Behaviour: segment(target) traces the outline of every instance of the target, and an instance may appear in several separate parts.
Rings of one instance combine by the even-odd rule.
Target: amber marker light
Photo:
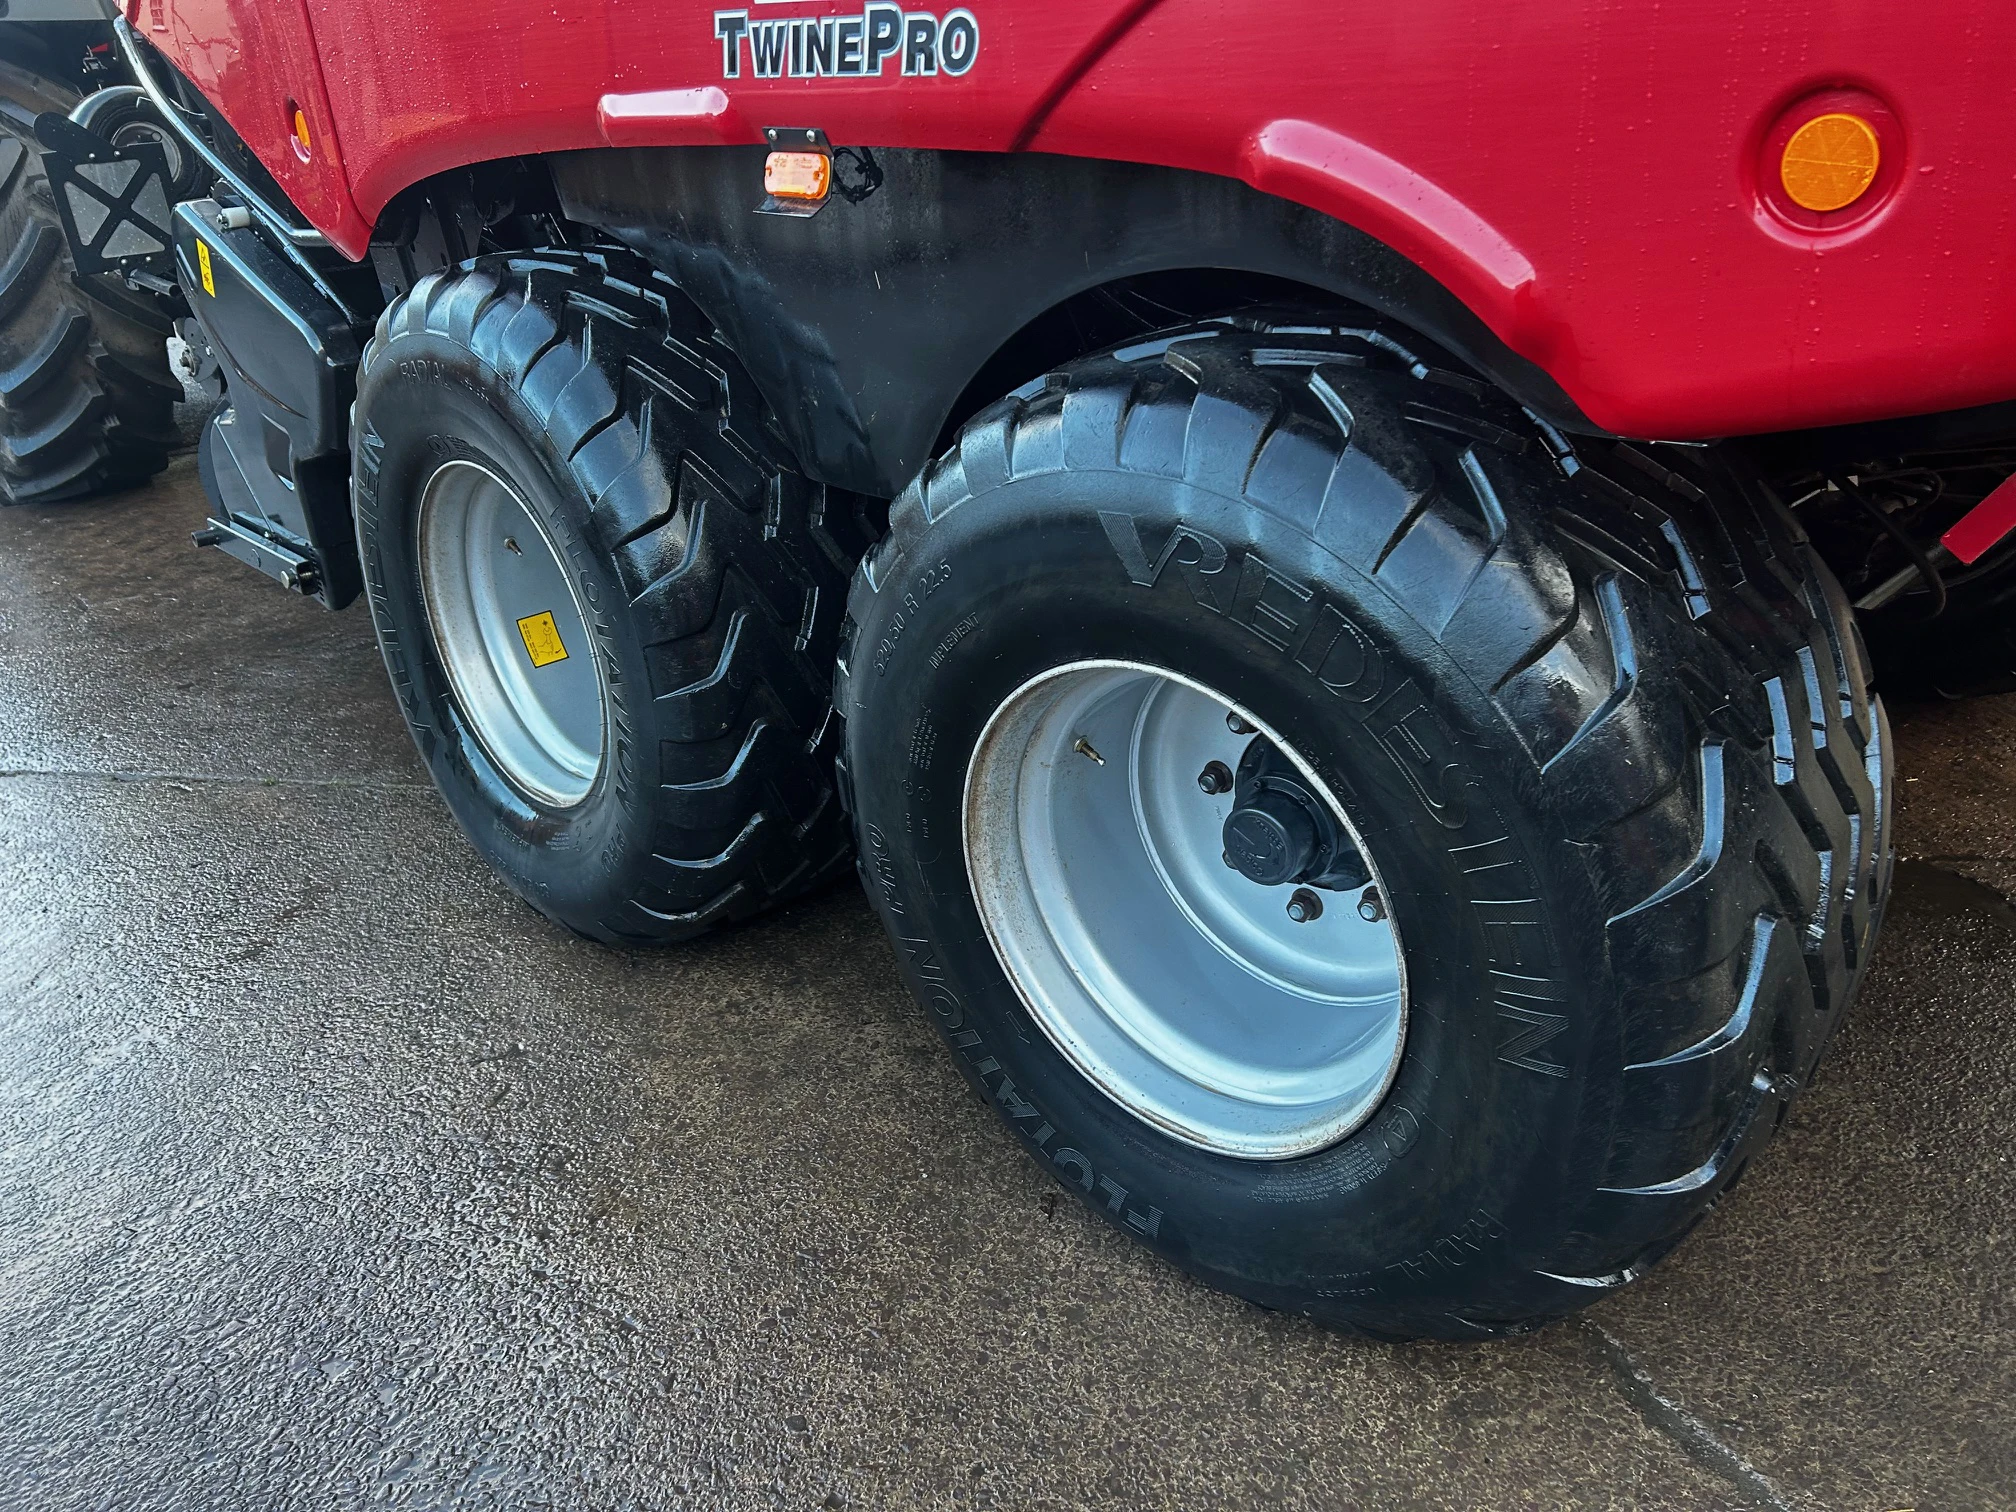
[[[291,119],[293,142],[296,153],[304,162],[309,159],[312,149],[312,142],[309,123],[304,111],[299,105],[291,105]]]
[[[1780,165],[1781,184],[1788,198],[1800,208],[1818,213],[1840,210],[1858,201],[1874,183],[1881,161],[1881,148],[1875,129],[1858,115],[1833,111],[1810,119],[1793,132],[1784,149]]]
[[[831,186],[831,160],[825,153],[800,151],[772,151],[767,156],[764,172],[764,186],[767,193],[779,199],[812,202],[824,200]]]

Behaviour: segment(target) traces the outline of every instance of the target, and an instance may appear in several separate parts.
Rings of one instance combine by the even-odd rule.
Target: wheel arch
[[[1261,300],[1298,288],[1317,300],[1348,300],[1411,327],[1465,361],[1551,423],[1581,433],[1597,429],[1544,370],[1511,350],[1451,291],[1389,245],[1333,217],[1227,177],[1156,166],[1034,153],[1000,154],[891,149],[875,151],[883,182],[858,201],[836,197],[811,218],[758,215],[762,147],[608,148],[549,158],[564,213],[627,244],[676,279],[727,335],[770,400],[793,448],[815,478],[863,492],[892,497],[936,450],[951,426],[987,399],[975,387],[1015,368],[1017,352],[1040,352],[1033,365],[999,388],[1127,335],[1091,333],[1073,350],[1055,334],[1102,293],[1173,278],[1233,290],[1245,278]],[[1169,324],[1206,312],[1177,305]]]

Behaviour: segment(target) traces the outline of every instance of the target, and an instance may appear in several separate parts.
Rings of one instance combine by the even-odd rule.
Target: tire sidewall
[[[1590,1172],[1572,1169],[1616,1071],[1605,1026],[1572,1007],[1601,973],[1601,947],[1565,922],[1597,914],[1586,873],[1563,859],[1518,781],[1525,754],[1487,697],[1377,587],[1294,528],[1238,501],[1146,473],[1073,471],[1014,480],[884,544],[873,595],[858,594],[848,680],[848,757],[867,880],[914,988],[953,1047],[966,1078],[1057,1177],[1105,1216],[1207,1278],[1274,1306],[1347,1320],[1361,1307],[1384,1319],[1437,1316],[1446,1305],[1489,1314],[1498,1273],[1510,1302],[1523,1292],[1520,1256],[1559,1246],[1565,1193],[1588,1190]],[[1037,1025],[994,957],[967,881],[962,835],[965,768],[987,719],[1018,686],[1049,668],[1088,658],[1135,661],[1184,673],[1252,710],[1308,759],[1348,811],[1378,866],[1401,937],[1409,1003],[1404,1055],[1385,1099],[1358,1130],[1320,1153],[1285,1161],[1233,1160],[1178,1142],[1127,1113],[1074,1070]],[[1311,603],[1333,607],[1346,624],[1326,653],[1281,622],[1281,611],[1325,625]]]
[[[627,601],[613,566],[596,544],[591,506],[525,406],[490,367],[466,348],[431,332],[397,334],[366,361],[357,403],[353,495],[364,578],[382,653],[420,754],[453,813],[512,887],[541,910],[579,931],[600,936],[630,895],[628,881],[650,857],[653,822],[639,729],[638,691],[649,687],[644,650],[622,607]],[[601,674],[605,705],[605,762],[586,800],[561,810],[530,798],[506,778],[460,710],[427,620],[417,558],[419,508],[426,483],[438,467],[452,461],[476,462],[507,480],[546,531],[581,607]]]

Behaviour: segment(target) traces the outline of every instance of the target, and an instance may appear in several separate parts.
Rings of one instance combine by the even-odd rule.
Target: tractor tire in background
[[[184,390],[170,372],[166,347],[173,323],[156,301],[108,277],[74,277],[67,245],[42,167],[40,145],[0,124],[0,504],[56,503],[132,486],[161,471],[179,439],[173,411]],[[68,110],[76,101],[68,86],[0,62],[0,95],[31,111]]]
[[[975,1090],[1046,1170],[1099,1215],[1208,1283],[1271,1307],[1381,1336],[1477,1337],[1522,1331],[1609,1294],[1671,1250],[1735,1183],[1806,1083],[1868,964],[1890,870],[1888,735],[1839,586],[1778,502],[1711,452],[1562,440],[1407,336],[1302,316],[1209,324],[1071,364],[986,409],[892,506],[890,531],[857,573],[835,695],[863,875],[909,979]]]

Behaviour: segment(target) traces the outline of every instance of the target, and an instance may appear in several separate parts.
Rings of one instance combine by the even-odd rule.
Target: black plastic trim
[[[776,412],[777,422],[812,477],[865,493],[893,496],[929,457],[973,377],[1026,327],[1074,296],[1131,277],[1188,269],[1222,270],[1296,282],[1404,322],[1485,374],[1528,408],[1565,431],[1599,433],[1544,371],[1511,351],[1449,291],[1391,248],[1344,223],[1228,178],[1169,168],[1041,154],[987,154],[875,148],[886,178],[880,193],[808,220],[755,215],[764,147],[598,149],[550,159],[565,213],[621,239],[677,280],[727,336]]]
[[[227,374],[228,405],[208,423],[202,451],[204,487],[218,513],[210,541],[338,610],[354,599],[362,586],[348,499],[349,417],[365,331],[251,226],[227,227],[215,200],[185,201],[175,212],[176,264],[194,315]],[[231,549],[255,537],[284,548],[278,553]]]

